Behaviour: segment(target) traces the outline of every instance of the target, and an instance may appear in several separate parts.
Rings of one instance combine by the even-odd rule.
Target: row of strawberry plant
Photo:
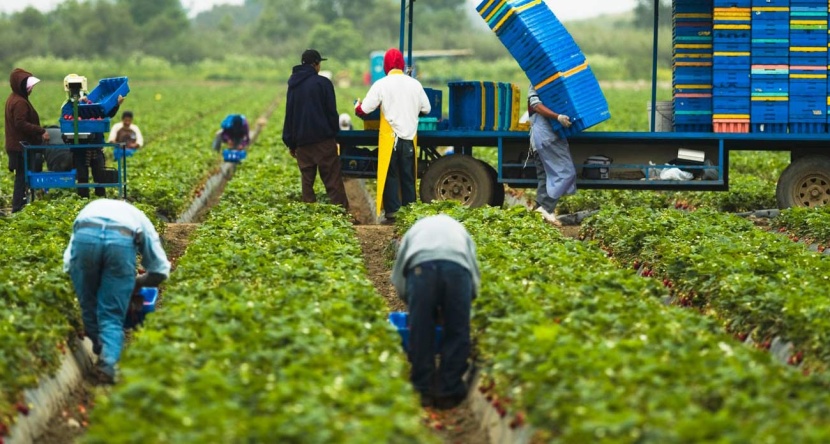
[[[152,144],[143,149],[132,158],[128,167],[129,181],[128,195],[130,199],[150,203],[156,207],[161,214],[170,219],[175,219],[192,199],[201,184],[218,168],[222,161],[222,156],[210,148],[214,134],[224,116],[230,112],[246,114],[252,125],[258,115],[264,111],[268,103],[274,99],[275,95],[262,85],[245,85],[225,86],[216,94],[208,94],[204,97],[224,97],[225,102],[231,97],[231,104],[228,108],[218,109],[203,114],[186,128],[155,137]],[[194,105],[201,109],[201,105]]]
[[[299,175],[286,153],[270,154],[258,148],[244,161],[220,202],[197,232],[166,288],[164,309],[151,317],[126,353],[122,363],[123,380],[94,410],[87,442],[423,442],[431,439],[419,423],[419,405],[406,380],[407,367],[395,332],[385,322],[383,304],[365,274],[359,246],[347,218],[337,206],[290,203],[299,191]]]
[[[474,305],[473,328],[485,380],[481,388],[498,408],[517,412],[512,425],[528,421],[540,442],[817,442],[830,439],[830,432],[824,426],[830,418],[826,390],[830,383],[820,375],[805,376],[773,361],[769,354],[739,344],[708,317],[660,302],[668,293],[657,281],[639,278],[633,270],[616,267],[601,250],[574,240],[567,240],[522,209],[467,209],[446,204],[408,208],[398,218],[399,233],[405,231],[418,217],[443,211],[460,220],[472,234],[477,244],[482,273],[482,290]]]
[[[0,255],[4,261],[4,266],[0,268],[0,368],[0,441],[19,411],[24,412],[28,409],[23,403],[23,390],[37,386],[41,378],[49,376],[58,368],[61,358],[66,352],[66,338],[73,331],[82,332],[79,309],[71,282],[62,269],[62,257],[72,231],[74,217],[86,202],[74,195],[58,200],[40,200],[27,207],[26,211],[9,218],[0,218]],[[139,206],[153,218],[152,207]],[[163,225],[154,220],[157,230],[163,233]]]
[[[21,402],[23,389],[36,386],[43,377],[52,375],[65,351],[66,338],[73,330],[81,332],[78,308],[69,278],[61,270],[62,253],[68,241],[74,217],[86,202],[70,192],[52,193],[28,206],[24,211],[6,219],[0,218],[0,235],[9,240],[1,248],[3,257],[10,265],[0,270],[3,296],[0,300],[0,319],[8,320],[0,329],[0,418],[0,437],[15,418],[15,404],[21,412],[27,409]],[[165,175],[159,173],[173,166],[174,156],[169,156],[156,164],[143,166],[154,171],[157,186],[165,187]],[[168,118],[178,116],[181,128],[191,121],[201,119],[196,109],[188,112],[187,108],[171,108],[167,114]],[[148,198],[136,204],[153,219],[164,202]],[[204,103],[215,109],[229,99],[213,95]],[[147,135],[163,139],[161,127],[151,125]],[[219,156],[208,149],[211,130],[205,139],[202,151],[210,152],[218,163]],[[142,152],[130,160],[130,175],[142,168],[131,160],[140,158]],[[170,96],[179,98],[198,97],[194,94],[177,96],[171,86]],[[176,105],[189,106],[185,100],[172,100]],[[218,112],[210,124],[218,128]],[[163,226],[156,222],[158,232],[163,233]],[[174,145],[167,144],[166,149],[180,149]],[[154,97],[149,97],[149,101],[156,101]],[[11,193],[10,182],[7,193]]]
[[[767,346],[772,338],[779,336],[795,345],[797,361],[806,355],[809,367],[824,368],[830,361],[830,300],[827,276],[830,276],[830,261],[824,256],[813,253],[781,236],[755,228],[751,222],[738,217],[707,211],[684,212],[673,210],[658,211],[642,208],[624,210],[608,208],[587,221],[583,228],[585,236],[596,240],[620,262],[646,268],[645,274],[663,278],[672,288],[680,304],[696,307],[717,317],[729,331],[743,338],[749,334],[756,343]]]
[[[816,208],[804,208],[800,207],[792,208],[782,211],[780,215],[772,221],[772,227],[788,232],[794,236],[806,242],[815,243],[819,244],[819,250],[823,250],[830,245],[830,207],[825,206]]]

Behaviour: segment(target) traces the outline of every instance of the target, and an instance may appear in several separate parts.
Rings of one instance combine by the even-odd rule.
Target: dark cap
[[[317,64],[327,59],[321,57],[320,53],[313,49],[308,49],[303,52],[301,59],[302,64]]]

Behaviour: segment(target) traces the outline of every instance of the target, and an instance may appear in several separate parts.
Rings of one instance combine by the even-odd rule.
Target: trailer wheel
[[[420,196],[422,202],[428,203],[434,200],[456,200],[469,207],[480,207],[488,204],[492,200],[493,190],[491,177],[484,165],[472,156],[455,154],[443,157],[430,164],[421,181]]]
[[[487,170],[490,177],[493,189],[492,196],[489,205],[495,207],[502,207],[505,201],[505,190],[504,185],[498,182],[498,173],[495,168],[485,162],[480,160]]]
[[[793,161],[782,173],[777,183],[776,196],[779,208],[800,207],[816,207],[830,203],[830,157],[817,155],[801,157]]]

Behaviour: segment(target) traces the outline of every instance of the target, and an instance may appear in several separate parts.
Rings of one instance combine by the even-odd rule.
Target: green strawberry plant
[[[86,442],[428,442],[432,438],[419,423],[420,408],[406,377],[408,370],[396,332],[387,324],[383,302],[366,276],[359,245],[349,222],[338,206],[296,204],[300,181],[298,171],[284,148],[274,154],[263,148],[252,151],[226,189],[223,199],[197,231],[166,288],[164,308],[151,316],[126,352],[122,362],[123,380],[95,408]]]
[[[693,311],[663,304],[669,291],[656,280],[640,278],[632,268],[621,269],[596,247],[565,238],[526,209],[468,209],[450,204],[418,205],[403,210],[398,219],[398,232],[402,233],[422,216],[444,212],[462,221],[477,242],[483,287],[473,306],[473,334],[484,379],[481,389],[499,411],[516,413],[515,419],[524,417],[535,431],[537,442],[808,442],[828,440],[828,379],[823,375],[806,376],[774,361],[768,353],[744,346],[723,332],[717,321]],[[659,221],[648,229],[661,230]]]
[[[751,336],[756,343],[768,347],[771,339],[777,336],[793,342],[797,354],[807,359],[810,368],[823,369],[830,363],[830,311],[829,285],[826,278],[830,273],[830,259],[807,250],[804,245],[796,244],[781,236],[758,229],[749,221],[734,216],[708,211],[683,212],[674,210],[628,209],[613,209],[609,208],[589,219],[583,226],[583,234],[596,241],[620,263],[645,267],[644,274],[665,278],[664,284],[671,286],[677,301],[682,305],[693,306],[706,313],[712,313],[728,331],[742,337]]]
[[[819,244],[819,250],[823,251],[830,243],[830,207],[825,206],[814,208],[796,207],[785,210],[776,218],[772,220],[772,227],[784,231],[788,232],[793,235],[795,240],[803,239],[806,241],[814,242]]]

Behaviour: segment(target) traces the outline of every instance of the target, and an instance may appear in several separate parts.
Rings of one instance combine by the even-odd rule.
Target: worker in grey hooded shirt
[[[455,407],[466,399],[468,389],[463,379],[470,351],[470,321],[471,303],[477,294],[480,286],[480,274],[476,256],[475,244],[465,228],[457,221],[447,215],[437,215],[421,219],[408,230],[401,241],[392,273],[392,281],[400,297],[407,302],[409,309],[411,380],[416,390],[420,393],[422,405],[446,409]],[[440,351],[440,364],[437,391],[433,390],[432,383],[435,372],[435,346],[436,314],[440,311],[443,321],[442,345]]]

